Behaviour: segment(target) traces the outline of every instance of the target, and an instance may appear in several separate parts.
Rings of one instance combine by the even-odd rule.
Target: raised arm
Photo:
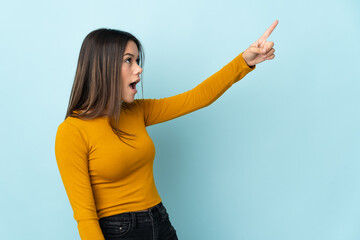
[[[194,111],[205,107],[209,105],[217,99],[229,88],[236,82],[243,78],[248,73],[255,69],[255,66],[249,67],[245,61],[241,53],[234,59],[220,70],[208,78],[191,90],[174,96],[158,99],[149,99],[139,100],[143,107],[145,126],[148,126],[167,121],[184,115]]]
[[[266,60],[271,60],[275,57],[274,53],[275,51],[273,42],[267,42],[267,39],[278,24],[278,19],[265,31],[263,35],[248,48],[220,70],[198,85],[193,89],[183,93],[170,97],[158,99],[149,99],[139,100],[143,107],[145,126],[148,126],[167,121],[181,116],[207,106],[209,105],[217,99],[229,88],[236,82],[243,78],[248,73],[255,69],[256,65]]]
[[[90,181],[88,169],[88,160],[87,156],[88,152],[88,147],[83,137],[77,128],[69,123],[63,122],[58,128],[55,143],[55,153],[58,166],[64,186],[74,213],[74,217],[78,224],[79,233],[82,240],[105,240],[98,221],[98,217]]]

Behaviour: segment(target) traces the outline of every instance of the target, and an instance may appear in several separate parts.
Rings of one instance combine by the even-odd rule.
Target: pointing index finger
[[[274,21],[274,22],[266,31],[260,38],[259,41],[261,42],[266,41],[266,40],[270,35],[277,25],[279,21],[277,20]]]

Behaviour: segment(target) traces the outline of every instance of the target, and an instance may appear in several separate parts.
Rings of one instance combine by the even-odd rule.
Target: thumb
[[[262,54],[266,52],[266,49],[264,48],[252,46],[251,45],[250,50],[254,53]]]

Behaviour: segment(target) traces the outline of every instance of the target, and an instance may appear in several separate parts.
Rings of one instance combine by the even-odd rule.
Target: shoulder
[[[58,129],[70,130],[70,129],[74,130],[75,129],[80,129],[82,125],[86,124],[85,123],[84,120],[79,119],[74,117],[67,117],[63,122],[59,124]]]
[[[72,118],[68,117],[61,123],[59,125],[57,129],[57,132],[56,137],[58,138],[63,136],[70,137],[76,135],[81,135],[79,126],[78,125],[76,120],[75,122]]]
[[[86,138],[87,127],[88,123],[89,124],[87,120],[83,120],[75,117],[68,117],[61,123],[60,123],[57,129],[57,138],[60,137],[67,137],[65,138],[73,137],[82,139],[86,142],[87,136]]]
[[[57,129],[55,140],[55,146],[58,150],[64,147],[67,148],[70,146],[74,147],[75,146],[84,150],[84,151],[88,149],[89,149],[89,143],[87,135],[84,127],[82,127],[81,122],[82,120],[70,117],[68,117],[61,123],[59,125]]]

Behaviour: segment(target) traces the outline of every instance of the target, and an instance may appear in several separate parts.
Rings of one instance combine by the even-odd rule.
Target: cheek
[[[121,79],[123,83],[124,86],[129,80],[130,73],[129,69],[122,69],[121,75]]]
[[[123,69],[121,72],[121,78],[124,80],[126,80],[126,74],[127,76],[126,71],[126,70]]]

